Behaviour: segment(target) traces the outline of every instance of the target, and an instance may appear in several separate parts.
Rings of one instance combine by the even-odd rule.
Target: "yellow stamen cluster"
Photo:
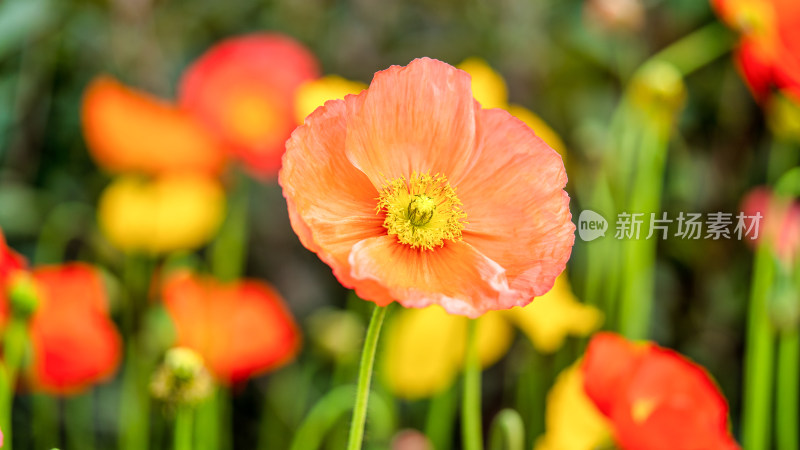
[[[455,189],[450,186],[446,177],[442,175],[419,174],[413,173],[410,178],[400,177],[387,183],[381,191],[378,199],[377,212],[386,214],[383,224],[389,235],[396,235],[399,241],[412,247],[427,250],[443,246],[445,240],[456,241],[461,240],[466,216],[461,207],[461,201],[456,197]]]

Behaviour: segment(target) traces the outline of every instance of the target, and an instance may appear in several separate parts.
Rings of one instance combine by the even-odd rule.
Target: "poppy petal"
[[[468,223],[464,231],[464,240],[505,269],[512,290],[517,298],[508,300],[511,305],[526,305],[534,297],[544,294],[552,287],[556,278],[564,269],[574,242],[574,227],[569,209],[569,197],[563,189],[568,180],[560,156],[522,122],[501,109],[481,110],[480,119],[481,131],[478,144],[481,149],[475,166],[457,187],[457,194],[463,203]]]
[[[472,96],[469,74],[440,61],[427,58],[413,60],[407,67],[394,66],[375,74],[369,89],[358,96],[359,101],[347,102],[347,121],[346,152],[351,162],[368,176],[376,187],[382,187],[386,182],[403,176],[408,177],[414,173],[444,174],[452,183],[456,183],[472,163],[475,151],[475,112],[478,108]]]

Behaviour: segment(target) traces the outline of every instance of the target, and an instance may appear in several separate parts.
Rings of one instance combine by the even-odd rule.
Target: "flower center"
[[[387,183],[380,193],[377,208],[378,213],[384,212],[386,216],[383,224],[389,235],[396,235],[401,243],[426,250],[443,246],[445,240],[456,241],[461,240],[466,216],[461,207],[461,203],[455,194],[455,189],[450,186],[446,177],[442,175],[419,174],[413,173],[410,178],[400,177]]]

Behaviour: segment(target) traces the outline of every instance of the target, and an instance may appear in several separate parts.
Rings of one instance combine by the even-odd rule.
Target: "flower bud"
[[[154,374],[150,386],[152,395],[156,398],[163,401],[172,406],[190,406],[198,404],[211,394],[213,383],[211,376],[205,367],[201,356],[194,351],[187,348],[178,347],[168,350],[163,363]]]
[[[23,271],[18,271],[11,275],[8,285],[8,289],[7,293],[9,298],[13,314],[21,318],[28,318],[35,312],[40,303],[39,295],[37,290],[36,283],[30,273]]]

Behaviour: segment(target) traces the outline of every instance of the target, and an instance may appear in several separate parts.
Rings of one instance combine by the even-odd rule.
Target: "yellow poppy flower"
[[[604,448],[605,444],[612,442],[612,431],[610,423],[601,413],[585,393],[583,385],[583,376],[579,360],[560,374],[548,395],[545,420],[546,424],[546,433],[536,441],[535,450],[588,450],[598,448]]]
[[[360,82],[348,80],[336,75],[328,75],[318,79],[306,82],[301,85],[297,92],[295,100],[295,109],[298,123],[303,123],[305,118],[314,111],[317,107],[321,106],[328,100],[340,99],[344,98],[347,94],[357,94],[368,87]]]
[[[383,365],[382,373],[387,386],[398,396],[406,398],[420,398],[429,397],[447,388],[452,384],[463,367],[467,334],[467,317],[447,314],[439,305],[421,309],[403,309],[393,314],[384,338]],[[572,293],[566,275],[562,274],[558,278],[552,290],[525,307],[504,311],[493,311],[485,314],[478,319],[477,340],[482,367],[486,368],[495,363],[506,354],[513,339],[513,324],[517,325],[531,340],[534,345],[540,352],[549,353],[559,349],[567,335],[586,335],[598,328],[602,321],[602,314],[595,308],[580,304]]]
[[[196,248],[207,242],[216,232],[222,221],[225,208],[225,197],[223,189],[215,179],[198,175],[180,175],[170,175],[149,180],[136,177],[118,177],[106,188],[101,197],[98,209],[98,219],[102,230],[112,244],[123,250],[162,253]]]

